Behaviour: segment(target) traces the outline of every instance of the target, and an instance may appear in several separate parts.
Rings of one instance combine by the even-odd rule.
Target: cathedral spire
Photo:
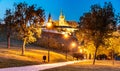
[[[51,14],[49,12],[48,18],[48,22],[51,22],[52,20]]]
[[[63,26],[65,23],[65,16],[63,14],[62,10],[61,10],[59,18],[59,26]]]
[[[63,16],[63,11],[61,9],[60,16]]]
[[[59,21],[62,17],[64,20],[65,16],[63,15],[63,11],[61,10],[59,18]]]

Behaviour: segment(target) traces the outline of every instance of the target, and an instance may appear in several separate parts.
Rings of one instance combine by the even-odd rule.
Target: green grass
[[[36,48],[32,47],[27,47],[25,53],[25,54],[23,57],[21,54],[21,47],[13,47],[13,46],[9,49],[8,49],[4,46],[0,46],[0,68],[10,67],[23,66],[30,65],[43,64],[44,63],[42,57],[44,56],[42,55],[46,55],[47,56],[48,55],[48,51],[44,49],[42,49],[39,47],[34,47]],[[58,53],[51,51],[50,52],[50,63],[59,62],[61,62],[66,61],[65,56],[66,55]],[[72,57],[70,56],[67,58],[70,60],[72,60]],[[47,59],[46,62],[45,63],[47,63]]]
[[[96,61],[96,65],[92,65],[92,61],[85,61],[87,62],[82,62],[70,65],[59,67],[45,70],[42,71],[120,71],[120,62],[118,61],[115,62],[115,66],[114,64],[113,66],[111,61]]]

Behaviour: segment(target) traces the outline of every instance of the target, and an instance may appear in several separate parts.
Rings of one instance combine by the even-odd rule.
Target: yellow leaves
[[[39,38],[42,32],[42,30],[39,25],[31,25],[30,27],[32,32],[34,32],[34,36],[38,38]]]
[[[41,28],[36,28],[36,29],[35,33],[37,37],[40,37],[42,31]]]
[[[94,45],[91,43],[90,42],[87,46],[86,44],[88,52],[90,53],[94,53],[95,49]]]
[[[32,36],[28,36],[30,37],[27,37],[27,39],[26,43],[31,43],[36,41],[36,38]]]
[[[116,54],[117,53],[120,53],[120,33],[117,31],[113,33],[113,37],[112,37],[107,40],[110,40],[106,42],[109,43],[109,47],[108,50],[114,50]]]
[[[29,31],[24,33],[25,34],[21,34],[25,36],[24,38],[23,36],[23,41],[26,37],[26,44],[29,43],[35,42],[36,41],[36,37],[40,37],[41,33],[41,28],[34,28],[31,26],[32,27],[28,27],[27,31]]]
[[[99,55],[100,54],[104,54],[109,55],[109,53],[108,49],[103,46],[100,46],[98,49],[97,54]]]

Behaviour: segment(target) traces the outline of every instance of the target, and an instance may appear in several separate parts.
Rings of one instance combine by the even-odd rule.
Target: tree
[[[107,48],[109,52],[110,53],[112,54],[110,54],[111,56],[111,57],[113,65],[114,65],[115,54],[119,54],[120,52],[120,46],[119,48],[120,44],[119,45],[120,41],[120,35],[119,31],[115,31],[117,32],[113,32],[112,36],[114,36],[106,40],[107,42],[106,43],[108,46],[108,48]]]
[[[111,3],[109,2],[110,3],[105,3],[104,7],[102,8],[100,5],[96,4],[91,6],[91,11],[84,14],[80,19],[80,32],[82,31],[84,34],[85,38],[89,41],[93,41],[94,47],[95,45],[95,50],[93,64],[95,64],[95,62],[97,51],[100,45],[104,45],[105,42],[104,41],[105,39],[110,37],[113,31],[115,30],[116,26],[116,22],[114,14],[114,11]]]
[[[5,31],[7,35],[7,48],[10,48],[10,39],[11,35],[13,32],[15,27],[14,22],[14,16],[12,12],[11,13],[11,9],[7,9],[9,10],[6,10],[5,19],[4,18],[5,23],[5,27],[6,27]]]
[[[38,37],[40,37],[41,31],[41,24],[42,26],[45,18],[44,14],[44,10],[40,8],[36,8],[36,5],[34,5],[28,6],[25,2],[23,3],[15,4],[15,22],[17,25],[17,34],[18,38],[22,39],[23,41],[22,51],[22,55],[24,55],[25,51],[25,46],[28,42],[29,43],[35,42]]]
[[[2,19],[0,19],[0,42],[2,40],[3,42],[4,38],[3,40],[4,35],[5,31],[4,33],[5,28],[4,30],[5,26]]]

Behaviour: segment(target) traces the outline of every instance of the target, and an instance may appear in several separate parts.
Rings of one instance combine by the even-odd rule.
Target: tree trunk
[[[24,55],[25,51],[26,39],[26,37],[23,41],[22,51],[22,55]]]
[[[114,50],[112,50],[112,63],[114,66]]]
[[[95,65],[95,61],[97,53],[98,46],[96,46],[95,52],[94,56],[93,65]]]
[[[7,36],[7,48],[10,48],[10,33],[8,33]]]

